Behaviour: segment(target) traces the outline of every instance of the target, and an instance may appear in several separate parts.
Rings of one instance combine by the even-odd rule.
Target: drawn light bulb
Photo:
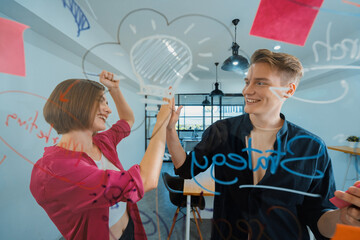
[[[155,35],[140,39],[132,47],[130,53],[130,60],[133,71],[139,81],[140,87],[140,94],[162,99],[163,97],[172,98],[184,75],[189,72],[192,66],[192,54],[190,48],[182,41],[172,36],[164,35]],[[143,101],[150,104],[162,104],[167,102],[156,99],[150,99],[148,98]]]

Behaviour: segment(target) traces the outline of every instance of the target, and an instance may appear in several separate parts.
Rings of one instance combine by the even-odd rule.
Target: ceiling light
[[[206,95],[205,98],[205,99],[202,103],[203,106],[207,106],[211,104]]]
[[[214,85],[215,85],[215,88],[210,94],[211,97],[219,96],[220,97],[224,96],[224,94],[219,88],[219,84],[217,80],[218,76],[217,75],[217,67],[219,63],[217,62],[215,63],[216,69],[216,81]]]
[[[282,48],[281,47],[280,45],[276,45],[275,47],[274,45],[274,50],[278,50]]]
[[[232,71],[241,73],[249,67],[249,62],[246,57],[242,56],[243,55],[238,55],[238,51],[240,46],[236,43],[236,33],[237,25],[240,20],[239,19],[235,19],[231,22],[234,24],[235,28],[235,40],[232,44],[231,50],[232,48],[232,56],[231,56],[225,60],[221,68],[223,70],[228,71]]]

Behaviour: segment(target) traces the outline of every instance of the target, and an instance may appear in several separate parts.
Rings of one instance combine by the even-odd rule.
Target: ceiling
[[[258,0],[227,0],[223,1],[203,0],[184,0],[180,1],[168,0],[157,0],[153,1],[145,0],[109,0],[105,1],[87,0],[78,0],[83,8],[97,18],[97,22],[112,36],[120,42],[122,47],[129,52],[133,44],[143,37],[151,35],[163,34],[173,36],[181,40],[187,44],[193,53],[193,66],[191,70],[197,76],[210,77],[214,74],[208,74],[197,65],[205,66],[214,72],[214,61],[222,62],[231,55],[230,49],[234,36],[234,26],[231,21],[235,18],[239,18],[240,22],[237,27],[237,42],[242,50],[249,56],[258,48],[265,48],[272,49],[278,42],[282,46],[281,50],[295,55],[303,60],[310,58],[314,59],[312,44],[318,40],[326,42],[326,30],[329,23],[331,23],[331,45],[351,36],[359,36],[360,0],[347,1],[343,0],[325,0],[317,16],[304,46],[289,44],[249,35],[260,1]],[[299,3],[306,2],[310,3],[313,1],[295,0],[281,0],[285,2],[290,1]],[[198,53],[211,53],[211,57],[200,57]],[[136,27],[136,34],[131,30],[130,25]],[[156,29],[152,26],[152,22],[156,24]],[[188,28],[192,29],[185,33]]]
[[[221,1],[209,0],[110,0],[103,1],[93,0],[76,0],[77,3],[89,20],[91,25],[94,21],[120,45],[122,50],[130,57],[130,65],[137,78],[146,78],[146,74],[161,77],[164,82],[171,80],[170,75],[179,74],[183,76],[182,81],[190,84],[194,82],[214,82],[215,76],[215,62],[220,62],[218,72],[219,78],[224,82],[242,78],[236,73],[220,70],[223,61],[232,54],[230,48],[235,37],[232,20],[236,18],[240,19],[237,29],[236,41],[240,46],[240,54],[249,58],[256,49],[265,48],[272,50],[276,44],[281,46],[280,52],[286,52],[297,56],[308,70],[305,74],[304,81],[310,80],[323,75],[329,71],[344,71],[340,69],[335,69],[328,66],[359,65],[355,62],[360,59],[359,23],[360,17],[360,0],[324,0],[320,9],[310,4],[322,0],[281,0],[280,5],[291,2],[295,6],[301,6],[313,10],[319,10],[304,46],[292,44],[251,35],[250,32],[261,0],[225,0]],[[173,56],[166,55],[164,51],[160,49],[155,40],[168,42],[180,54],[176,60]],[[87,51],[96,52],[106,48],[106,43],[99,42]],[[306,18],[303,12],[296,8],[287,11],[294,13],[300,20]],[[327,66],[325,70],[318,70],[313,67]],[[139,60],[147,57],[146,62],[141,65]],[[61,0],[68,5],[74,0]],[[165,67],[171,65],[170,70],[164,73]],[[120,57],[125,54],[118,51],[114,51]],[[89,30],[80,31],[80,36],[85,34]],[[119,67],[119,72],[130,77]]]

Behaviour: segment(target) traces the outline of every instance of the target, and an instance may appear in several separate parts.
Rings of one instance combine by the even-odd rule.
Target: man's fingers
[[[347,212],[347,214],[351,217],[356,220],[360,220],[360,208],[355,206],[349,206]]]
[[[181,110],[183,107],[184,106],[179,106],[176,111],[177,114],[180,115]]]

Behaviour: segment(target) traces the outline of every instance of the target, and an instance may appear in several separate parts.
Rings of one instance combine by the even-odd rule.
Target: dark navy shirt
[[[324,142],[320,138],[298,126],[285,120],[284,114],[280,116],[284,121],[282,128],[278,132],[271,155],[262,164],[266,171],[265,175],[257,185],[253,188],[253,171],[257,166],[253,167],[249,152],[257,150],[251,148],[250,144],[246,150],[245,137],[249,135],[253,127],[248,114],[218,121],[210,126],[204,133],[201,142],[188,154],[185,163],[174,172],[184,178],[191,178],[211,166],[215,168],[215,194],[213,212],[212,239],[248,239],[248,234],[253,239],[270,239],[274,240],[285,239],[310,239],[306,226],[309,226],[317,239],[327,239],[320,234],[317,227],[317,222],[323,213],[336,207],[328,201],[334,195],[335,187],[331,162]],[[289,192],[293,190],[303,192],[309,196],[295,192]],[[270,189],[274,187],[283,189]]]

